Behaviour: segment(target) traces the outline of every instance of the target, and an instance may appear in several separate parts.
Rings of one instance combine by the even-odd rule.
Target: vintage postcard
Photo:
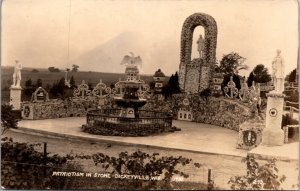
[[[133,190],[237,190],[299,190],[299,111],[298,2],[294,0],[263,0],[259,1],[243,0],[142,0],[1,0],[1,188],[22,190],[45,189],[55,190],[92,189]]]

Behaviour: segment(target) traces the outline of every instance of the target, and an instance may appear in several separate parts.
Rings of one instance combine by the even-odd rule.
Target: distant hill
[[[79,71],[77,72],[69,72],[68,75],[68,79],[70,79],[72,75],[73,76],[77,85],[81,83],[83,79],[87,83],[91,83],[94,87],[102,78],[102,82],[109,86],[110,84],[115,83],[120,79],[118,78],[124,79],[125,75],[124,73],[109,73],[101,72],[83,71]],[[25,82],[29,79],[31,79],[33,83],[36,83],[37,79],[41,79],[43,83],[43,86],[46,86],[47,84],[51,85],[55,82],[59,81],[62,77],[65,77],[65,72],[50,72],[46,69],[36,69],[40,72],[33,72],[31,71],[35,68],[23,68],[21,75],[22,75],[21,86],[25,88]],[[5,67],[1,66],[1,89],[9,87],[12,83],[13,67]],[[152,75],[141,75],[141,79],[145,81],[147,83],[151,83],[149,82],[153,81]]]

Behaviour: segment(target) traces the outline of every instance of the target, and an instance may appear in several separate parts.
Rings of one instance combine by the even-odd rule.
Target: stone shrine
[[[155,73],[153,77],[155,83],[154,87],[154,91],[158,93],[160,93],[162,90],[163,85],[164,85],[163,83],[165,79],[165,74],[160,70],[162,69],[158,69]]]
[[[216,57],[217,31],[217,25],[213,17],[209,15],[202,13],[195,13],[187,18],[184,23],[182,28],[181,39],[181,47],[179,73],[179,82],[180,88],[189,93],[195,93],[200,92],[205,89],[209,87],[211,79],[211,73],[212,67],[215,63]],[[194,30],[198,26],[204,26],[205,31],[204,39],[201,34],[197,42],[199,54],[199,58],[191,60],[191,55],[193,38],[193,34]]]

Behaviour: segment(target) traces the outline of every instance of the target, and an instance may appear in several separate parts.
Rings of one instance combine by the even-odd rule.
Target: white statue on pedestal
[[[14,71],[13,76],[13,83],[12,87],[22,87],[20,86],[21,76],[21,71],[22,67],[18,60],[16,60],[15,63]]]
[[[200,35],[198,41],[197,40],[198,48],[197,49],[199,53],[201,59],[202,58],[204,57],[204,40],[202,36],[203,35]]]
[[[284,61],[281,55],[280,56],[281,51],[279,50],[277,50],[277,54],[275,58],[273,59],[272,64],[272,76],[273,82],[275,89],[276,92],[281,93],[284,91]]]

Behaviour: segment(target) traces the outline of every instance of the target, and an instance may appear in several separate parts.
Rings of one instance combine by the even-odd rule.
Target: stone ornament
[[[150,96],[150,86],[144,82],[145,81],[139,80],[142,82],[138,91],[137,91],[139,99],[140,98],[146,98]]]
[[[78,86],[79,87],[75,89],[73,94],[75,98],[83,98],[87,97],[91,95],[91,90],[89,90],[89,88],[87,84],[86,84],[84,80],[83,80],[81,84]]]
[[[103,83],[101,79],[100,78],[100,82],[96,85],[92,91],[92,95],[96,97],[103,98],[104,98],[111,95],[111,88],[106,86],[107,85]]]
[[[277,109],[273,108],[272,107],[269,111],[269,115],[272,117],[276,117],[278,112],[277,113]]]
[[[228,86],[224,87],[225,96],[231,98],[237,98],[239,94],[239,92],[234,81],[233,80],[233,76],[230,76],[230,80],[227,85]],[[229,94],[230,92],[230,96]]]

